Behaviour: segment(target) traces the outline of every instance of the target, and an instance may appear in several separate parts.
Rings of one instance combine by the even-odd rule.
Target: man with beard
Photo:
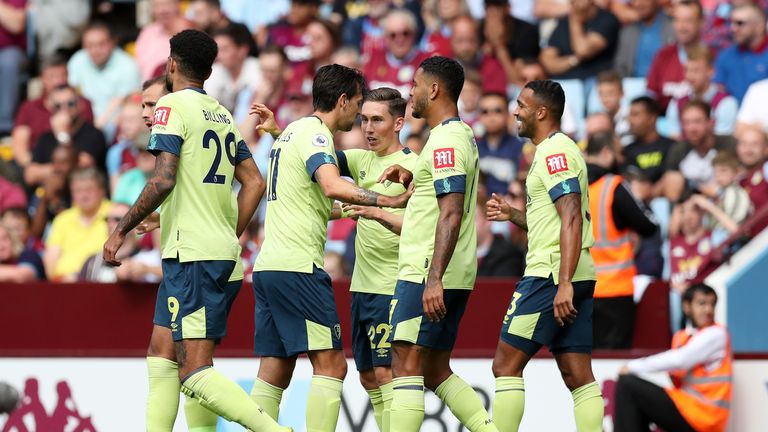
[[[518,284],[503,322],[500,338],[493,364],[493,372],[496,379],[496,394],[494,402],[494,420],[502,432],[517,431],[523,414],[525,400],[523,370],[530,359],[543,345],[547,344],[554,355],[566,386],[572,392],[576,425],[578,432],[601,432],[604,407],[600,388],[593,375],[591,365],[593,295],[596,281],[595,268],[589,249],[594,243],[589,208],[587,168],[580,150],[574,141],[560,131],[560,122],[565,104],[565,95],[560,85],[553,80],[528,82],[518,98],[518,106],[514,114],[518,121],[519,136],[530,138],[537,149],[526,180],[527,203],[525,212],[513,208],[496,194],[487,202],[487,217],[492,220],[508,220],[528,232],[529,247],[524,277]]]

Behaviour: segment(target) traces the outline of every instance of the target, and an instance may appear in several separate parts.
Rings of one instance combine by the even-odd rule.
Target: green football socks
[[[382,431],[382,418],[384,406],[383,407],[382,393],[379,387],[371,390],[367,390],[373,409],[374,413],[375,420],[379,430]]]
[[[393,397],[390,412],[390,431],[395,432],[418,432],[424,419],[424,378],[420,376],[411,376],[409,377],[401,377],[393,379]]]
[[[277,421],[279,416],[279,410],[280,404],[284,390],[278,387],[268,383],[260,378],[256,378],[250,396],[270,417]]]
[[[497,429],[473,388],[458,376],[453,374],[439,385],[435,391],[436,395],[445,403],[460,422],[471,432],[497,432]]]
[[[235,422],[253,431],[266,432],[289,432],[290,428],[280,426],[263,410],[236,384],[211,367],[196,371],[182,382],[182,391],[185,395],[198,399],[201,405],[225,419]]]
[[[572,395],[574,403],[574,410],[577,432],[601,432],[603,429],[604,403],[599,385],[596,382],[592,382],[576,389],[572,391]]]
[[[180,384],[178,372],[178,364],[173,361],[159,357],[147,357],[147,361],[149,385],[149,392],[147,401],[146,420],[146,427],[148,432],[167,432],[172,430],[178,412]]]
[[[393,394],[393,381],[385,384],[380,385],[379,389],[381,390],[382,399],[383,407],[381,428],[381,432],[390,432],[390,417]]]
[[[493,404],[493,419],[497,427],[500,432],[517,432],[519,428],[523,415],[525,403],[524,381],[522,377],[498,377],[496,380],[496,387],[495,396]]]
[[[343,381],[339,379],[325,376],[315,375],[312,378],[307,402],[306,413],[306,432],[335,432],[337,424],[341,401],[341,397]]]
[[[191,398],[187,396],[186,398],[184,407],[188,430],[190,432],[216,432],[216,428],[218,420],[218,416],[201,405],[198,399]]]

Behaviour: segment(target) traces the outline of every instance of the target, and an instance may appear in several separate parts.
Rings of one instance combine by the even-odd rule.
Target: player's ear
[[[336,103],[337,108],[342,108],[343,110],[348,102],[349,104],[349,99],[347,94],[346,93],[342,93],[337,100],[337,105]]]
[[[395,133],[399,134],[403,127],[405,122],[405,118],[403,117],[399,117],[395,118],[395,125],[394,129]]]
[[[435,81],[434,81],[430,83],[430,89],[429,96],[430,100],[435,100],[438,96],[439,90],[439,84]]]
[[[536,111],[536,116],[538,120],[542,120],[544,119],[546,115],[547,109],[545,106],[539,106]]]

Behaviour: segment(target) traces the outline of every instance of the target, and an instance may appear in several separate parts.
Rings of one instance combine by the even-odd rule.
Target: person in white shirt
[[[212,97],[216,99],[225,107],[232,112],[236,121],[242,120],[247,114],[247,108],[255,90],[261,82],[262,76],[258,59],[249,56],[251,35],[244,26],[230,25],[225,28],[214,31],[212,35],[218,46],[218,53],[216,61],[213,66],[211,75],[204,85],[204,90]]]
[[[733,358],[728,331],[725,327],[714,322],[714,312],[718,296],[712,288],[704,284],[697,284],[688,288],[683,295],[683,310],[689,325],[673,336],[672,349],[655,355],[631,361],[621,369],[616,389],[614,424],[615,430],[624,432],[649,431],[649,424],[653,423],[665,430],[678,432],[711,431],[724,431],[727,423],[732,389],[732,362]],[[663,388],[636,376],[654,372],[668,372],[673,383],[672,388]]]

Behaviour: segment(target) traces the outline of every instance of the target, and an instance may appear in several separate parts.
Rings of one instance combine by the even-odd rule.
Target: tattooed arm
[[[401,234],[403,219],[403,215],[399,214],[395,214],[381,208],[368,206],[350,205],[345,205],[343,210],[351,212],[350,217],[356,218],[360,217],[376,221],[390,231],[398,235]]]
[[[104,245],[104,260],[108,263],[114,265],[121,265],[115,256],[127,233],[137,226],[159,206],[171,192],[175,186],[179,157],[169,152],[160,152],[157,156],[153,175],[149,180],[135,203],[121,220],[115,230]]]
[[[435,235],[434,251],[423,297],[424,311],[430,321],[439,321],[446,315],[446,309],[444,303],[442,278],[454,252],[459,235],[464,202],[464,193],[448,193],[438,198],[439,213]]]
[[[386,196],[360,187],[341,178],[337,166],[332,164],[325,164],[318,167],[314,174],[314,178],[321,188],[326,197],[335,199],[346,203],[369,206],[400,208],[404,208],[410,195],[409,193],[394,197]]]

